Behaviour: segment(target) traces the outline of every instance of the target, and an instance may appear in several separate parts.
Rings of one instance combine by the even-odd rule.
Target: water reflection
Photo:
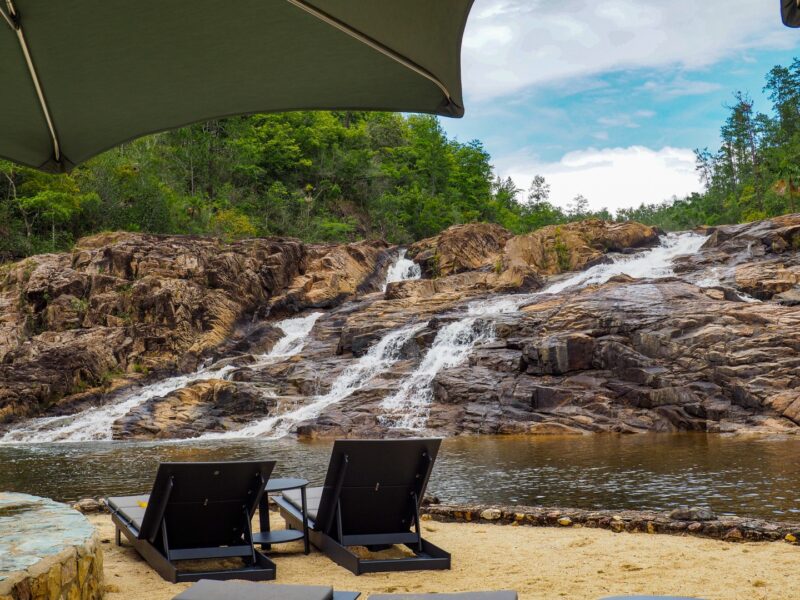
[[[514,504],[538,504],[587,508],[638,508],[664,510],[683,504],[710,505],[717,513],[796,519],[800,513],[800,461],[800,439],[728,438],[695,434],[664,435],[553,437],[469,437],[446,440],[428,490],[445,501]],[[303,475],[316,484],[323,480],[331,443],[249,439],[175,443],[123,443],[105,442],[11,446],[0,446],[0,490],[24,492],[67,500],[81,497],[146,491],[159,461],[273,458],[278,461],[275,475]]]

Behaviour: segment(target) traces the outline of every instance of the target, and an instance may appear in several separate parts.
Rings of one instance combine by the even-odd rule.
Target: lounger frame
[[[436,570],[451,569],[451,554],[422,538],[419,511],[421,500],[428,482],[440,441],[436,440],[382,440],[377,442],[400,452],[416,452],[420,460],[408,477],[411,490],[408,497],[407,513],[411,515],[414,531],[407,527],[393,532],[363,533],[348,530],[344,523],[343,514],[348,508],[343,497],[349,472],[359,468],[351,466],[358,461],[361,448],[371,455],[365,458],[374,462],[377,447],[374,440],[356,440],[336,441],[318,515],[319,521],[309,521],[311,543],[338,564],[357,575],[365,573],[422,570]],[[350,550],[348,546],[363,546],[375,548],[389,547],[393,545],[404,545],[414,554],[410,557],[386,559],[362,558]],[[288,501],[279,497],[275,500],[288,528],[299,529],[303,527],[302,512]],[[384,456],[385,464],[392,465],[391,456]]]
[[[267,472],[261,475],[257,487],[253,488],[241,510],[242,543],[237,545],[174,548],[170,546],[166,515],[170,500],[180,484],[175,476],[161,471],[181,469],[185,465],[219,466],[225,469],[225,463],[164,463],[160,467],[140,530],[123,512],[109,505],[112,520],[116,529],[116,544],[122,546],[122,535],[162,578],[173,583],[197,581],[201,579],[241,579],[255,581],[272,580],[276,578],[276,565],[255,547],[252,540],[251,520],[275,463],[261,463]],[[223,569],[182,571],[179,567],[180,561],[240,558],[246,563],[244,567]]]

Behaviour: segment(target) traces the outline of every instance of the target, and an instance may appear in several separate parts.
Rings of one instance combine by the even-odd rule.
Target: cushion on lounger
[[[149,495],[135,495],[137,496],[113,497],[109,497],[106,502],[111,510],[120,514],[123,518],[131,523],[136,529],[140,529],[147,505],[149,499]]]
[[[233,581],[200,580],[182,593],[174,597],[173,600],[333,600],[333,588],[324,586],[310,586],[269,584]]]
[[[517,593],[513,591],[496,591],[494,592],[471,592],[447,594],[370,594],[370,600],[434,600],[438,599],[445,600],[517,600]]]
[[[309,487],[306,492],[307,496],[307,500],[308,516],[312,521],[316,520],[319,507],[322,495],[323,487]],[[290,490],[282,493],[282,497],[300,511],[302,506],[300,490]]]

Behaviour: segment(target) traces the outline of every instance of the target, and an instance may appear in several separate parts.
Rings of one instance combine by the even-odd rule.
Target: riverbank
[[[357,577],[336,565],[318,551],[304,557],[300,544],[289,544],[273,557],[278,566],[278,583],[327,584],[340,589],[357,590],[366,594],[384,592],[451,592],[485,589],[516,589],[522,600],[563,598],[592,599],[614,594],[675,594],[717,600],[736,600],[746,597],[756,600],[769,600],[791,596],[796,585],[797,548],[784,543],[733,543],[701,538],[637,534],[623,535],[600,529],[568,527],[550,528],[499,526],[483,523],[452,523],[424,521],[425,536],[453,554],[453,569],[449,571],[371,574]],[[108,600],[169,600],[189,585],[165,583],[128,545],[118,549],[113,543],[114,531],[109,515],[99,514],[88,517],[100,534],[104,554]],[[273,514],[274,526],[283,526],[277,516]]]
[[[800,521],[770,521],[762,519],[733,516],[718,516],[708,508],[678,508],[668,513],[636,510],[588,510],[553,507],[541,507],[485,505],[470,506],[431,504],[424,508],[426,518],[441,522],[472,523],[489,523],[500,525],[544,527],[578,527],[610,530],[615,533],[640,533],[703,537],[732,542],[773,542],[783,540],[789,543],[800,544]]]

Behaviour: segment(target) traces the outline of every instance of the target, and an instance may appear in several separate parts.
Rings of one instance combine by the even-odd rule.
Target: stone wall
[[[615,532],[682,535],[691,535],[735,542],[745,541],[758,542],[783,540],[796,545],[800,539],[800,522],[773,522],[742,517],[718,517],[709,511],[701,509],[679,509],[670,513],[662,513],[650,511],[610,511],[602,510],[594,511],[546,507],[504,506],[463,506],[436,504],[424,506],[423,519],[447,522],[476,522],[515,526],[562,527],[581,527],[606,529]]]
[[[98,600],[104,597],[103,558],[99,542],[95,535],[82,546],[66,549],[56,555],[43,559],[25,571],[17,572],[0,581],[0,600]]]
[[[98,600],[104,596],[103,559],[100,544],[95,529],[81,513],[66,505],[44,498],[22,494],[0,492],[0,600]]]

